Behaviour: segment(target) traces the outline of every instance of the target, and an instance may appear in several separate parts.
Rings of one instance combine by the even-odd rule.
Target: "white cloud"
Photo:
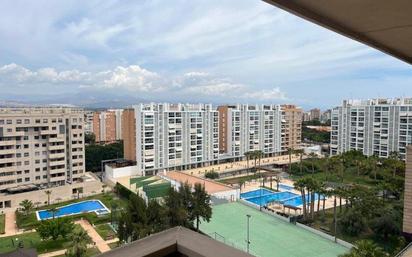
[[[256,92],[251,86],[234,82],[229,78],[218,77],[208,73],[196,71],[186,73],[180,76],[174,77],[168,77],[152,71],[143,68],[137,65],[123,66],[118,66],[112,69],[94,72],[85,72],[77,70],[66,70],[60,71],[49,67],[36,70],[31,70],[16,64],[10,64],[0,67],[0,90],[7,92],[11,90],[10,84],[19,84],[20,88],[24,87],[27,94],[38,91],[40,86],[44,90],[50,90],[63,89],[69,86],[73,88],[83,89],[85,88],[103,91],[108,89],[133,93],[139,93],[149,97],[174,101],[179,98],[183,98],[187,100],[194,101],[210,100],[211,99],[223,101],[226,99],[232,101],[238,97],[240,97],[245,100],[256,101],[268,101],[285,100],[287,95],[278,88],[270,90],[261,90]]]
[[[286,94],[280,90],[281,89],[277,87],[270,90],[261,90],[254,92],[247,92],[242,95],[243,98],[250,99],[254,99],[257,101],[270,101],[283,100],[287,100]]]

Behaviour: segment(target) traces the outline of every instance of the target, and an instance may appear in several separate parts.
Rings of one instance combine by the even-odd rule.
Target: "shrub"
[[[214,171],[210,171],[205,173],[205,177],[209,179],[218,179],[219,177],[219,173]]]
[[[340,230],[346,234],[353,236],[357,235],[364,231],[367,228],[365,220],[363,216],[360,212],[353,209],[349,209],[346,213],[345,212],[342,218],[338,221]]]

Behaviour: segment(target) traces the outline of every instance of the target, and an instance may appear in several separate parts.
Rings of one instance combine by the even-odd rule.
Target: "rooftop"
[[[124,246],[99,255],[101,257],[132,257],[149,256],[153,257],[174,256],[201,257],[214,257],[218,256],[233,257],[251,257],[251,255],[231,247],[198,233],[182,227],[176,227],[152,235]]]

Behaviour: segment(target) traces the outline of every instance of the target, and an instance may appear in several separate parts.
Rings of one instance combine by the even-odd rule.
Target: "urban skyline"
[[[7,39],[0,42],[0,87],[2,94],[0,101],[14,101],[32,104],[73,104],[84,107],[120,108],[138,102],[200,102],[218,104],[253,103],[276,104],[293,103],[308,109],[318,107],[325,109],[340,105],[342,99],[392,97],[408,97],[412,74],[408,66],[400,61],[277,9],[261,1],[243,0],[234,5],[229,1],[212,1],[192,3],[183,1],[172,5],[155,1],[134,5],[116,1],[103,4],[76,2],[69,4],[44,2],[40,5],[29,2],[25,8],[3,1],[1,8],[0,37]],[[34,14],[40,13],[45,8],[51,10],[49,14],[29,15],[28,11]],[[192,14],[187,17],[179,15],[188,11]],[[108,13],[104,17],[98,13]]]

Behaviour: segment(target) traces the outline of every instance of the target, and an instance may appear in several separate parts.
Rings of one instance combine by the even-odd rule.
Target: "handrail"
[[[404,255],[409,249],[412,251],[412,242],[410,243],[398,253],[395,257],[400,257]]]

